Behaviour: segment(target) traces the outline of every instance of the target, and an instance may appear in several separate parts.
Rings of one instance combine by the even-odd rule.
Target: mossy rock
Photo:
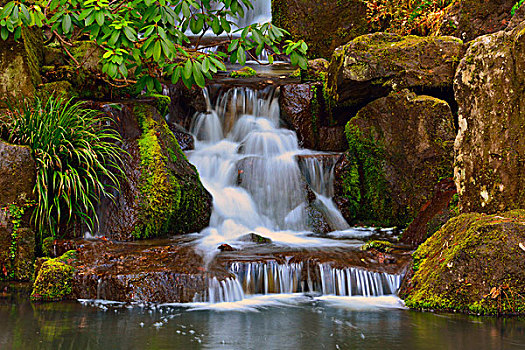
[[[257,75],[257,73],[253,68],[249,67],[244,67],[236,71],[232,71],[229,76],[233,78],[252,77]]]
[[[33,285],[33,290],[31,294],[31,300],[36,301],[56,301],[65,300],[69,298],[72,292],[72,288],[73,276],[75,269],[72,265],[76,257],[76,251],[68,251],[65,254],[58,258],[45,260],[39,269]]]
[[[462,41],[452,37],[435,37],[403,36],[387,33],[374,33],[358,37],[343,46],[338,47],[333,54],[328,71],[327,93],[341,105],[352,106],[363,105],[377,98],[388,95],[392,91],[398,91],[405,88],[424,90],[437,89],[441,90],[452,89],[455,72],[460,60],[463,56],[465,49]]]
[[[397,248],[395,244],[388,241],[374,240],[366,242],[362,247],[361,245],[361,250],[365,250],[365,251],[373,249],[375,249],[381,252],[388,253],[392,252],[392,251]]]
[[[478,212],[490,214],[525,207],[525,174],[522,169],[525,156],[525,89],[525,31],[525,21],[511,31],[502,31],[481,37],[471,42],[468,50],[458,68],[455,82],[455,96],[459,106],[458,119],[459,129],[455,144],[456,157],[455,162],[455,179],[458,190],[460,212]]]
[[[455,134],[451,109],[446,102],[429,96],[414,94],[407,89],[373,101],[363,108],[346,124],[346,134],[349,150],[336,164],[335,177],[335,202],[348,222],[387,227],[395,226],[404,227],[415,217],[421,207],[432,198],[436,185],[440,179],[453,176],[453,145]]]
[[[7,40],[0,40],[0,108],[3,104],[1,102],[8,98],[12,99],[15,98],[33,97],[35,93],[35,88],[42,83],[40,73],[40,69],[43,59],[43,46],[41,30],[23,28],[21,37],[16,43],[11,35]]]
[[[496,215],[487,215],[474,213],[464,214],[452,219],[422,245],[413,255],[413,274],[403,285],[400,294],[408,307],[418,309],[455,311],[467,313],[490,315],[505,314],[525,314],[525,219],[525,210],[519,209]]]
[[[104,224],[104,234],[114,234],[122,238],[146,238],[163,237],[170,235],[197,232],[208,226],[212,207],[212,198],[201,182],[196,168],[190,164],[165,120],[157,110],[159,100],[151,99],[146,101],[123,103],[120,111],[115,111],[116,120],[124,140],[123,148],[130,154],[123,161],[123,169],[127,178],[121,182],[121,190],[115,201],[103,204],[105,214],[101,220]],[[162,99],[160,105],[165,105]]]

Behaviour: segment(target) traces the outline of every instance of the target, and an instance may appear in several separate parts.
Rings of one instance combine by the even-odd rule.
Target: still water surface
[[[173,305],[141,306],[109,305],[97,302],[28,303],[24,297],[6,294],[0,302],[0,349],[405,349],[525,349],[525,320],[517,318],[488,318],[448,314],[421,313],[404,309],[396,297],[365,298],[339,297],[310,297],[299,295],[258,296],[236,304],[215,305],[197,304],[190,306]]]

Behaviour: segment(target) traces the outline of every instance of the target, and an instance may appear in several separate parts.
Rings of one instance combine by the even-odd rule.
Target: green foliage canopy
[[[291,57],[292,63],[305,69],[307,64],[306,57],[307,45],[303,41],[293,42],[288,40],[280,46],[287,32],[269,23],[253,24],[245,28],[236,28],[235,19],[244,16],[246,11],[254,7],[249,0],[136,0],[132,1],[112,0],[35,0],[31,1],[9,1],[0,10],[0,37],[5,40],[12,34],[16,40],[21,37],[21,27],[40,27],[53,35],[67,52],[68,42],[75,39],[87,37],[103,49],[101,60],[103,73],[114,83],[123,85],[138,84],[138,89],[161,90],[160,78],[169,78],[174,84],[181,79],[188,88],[195,84],[201,87],[205,86],[205,79],[211,79],[214,72],[226,70],[223,54],[205,53],[195,50],[206,32],[226,36],[230,61],[245,64],[247,56],[259,55],[264,49],[272,50],[268,62],[273,63],[274,56],[282,53],[280,48]],[[197,42],[192,45],[188,36],[190,32],[197,37]]]

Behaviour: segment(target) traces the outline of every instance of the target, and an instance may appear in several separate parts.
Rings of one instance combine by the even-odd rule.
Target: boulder
[[[346,220],[350,223],[362,222],[382,226],[404,226],[413,219],[421,207],[432,197],[436,183],[442,178],[451,176],[453,167],[453,154],[452,150],[454,137],[453,115],[448,104],[444,101],[428,96],[419,96],[407,90],[403,90],[372,102],[358,112],[356,116],[347,123],[346,130],[349,148],[345,156],[338,161],[335,172],[335,194],[334,199]]]
[[[473,41],[459,66],[455,80],[455,93],[459,108],[459,130],[455,143],[456,158],[455,163],[455,179],[459,195],[460,212],[476,212],[491,213],[525,207],[525,175],[522,170],[525,157],[525,132],[523,127],[525,120],[525,63],[525,21],[511,31],[502,31],[481,37]]]
[[[105,234],[112,234],[125,238],[149,238],[177,234],[197,232],[208,226],[212,207],[212,197],[201,183],[197,170],[188,161],[166,122],[152,105],[156,105],[155,100],[133,101],[122,104],[121,110],[108,110],[112,115],[124,140],[123,148],[130,154],[123,161],[123,168],[126,178],[121,181],[120,192],[114,201],[104,200],[99,210],[99,215],[101,224],[100,231]]]
[[[436,90],[438,94],[443,94],[447,89],[451,89],[456,68],[464,53],[464,46],[462,41],[453,37],[435,37],[401,36],[396,34],[382,33],[375,33],[358,37],[347,44],[336,49],[329,67],[327,86],[327,93],[341,105],[352,106],[361,106],[377,98],[388,95],[391,91],[406,88],[417,89],[426,93]]]
[[[37,268],[35,272],[35,279],[31,296],[31,300],[36,301],[57,301],[69,299],[72,299],[73,283],[73,277],[75,270],[73,266],[76,258],[76,251],[72,250],[65,253],[61,256],[53,259],[41,259],[40,263],[36,264]]]
[[[0,39],[0,108],[3,100],[14,98],[31,97],[35,95],[35,87],[42,83],[40,73],[43,57],[43,47],[41,31],[39,29],[35,30],[23,29],[21,38],[15,42],[12,35],[5,41]]]
[[[31,209],[34,198],[33,191],[36,175],[36,165],[29,147],[13,145],[0,141],[0,187],[3,191],[0,191],[0,279],[11,279],[27,281],[32,278],[35,253],[35,234],[30,224]]]
[[[413,271],[405,281],[399,293],[408,307],[420,309],[455,311],[478,314],[525,314],[525,300],[522,294],[525,289],[525,210],[514,210],[498,215],[488,215],[473,213],[461,215],[452,219],[414,252]]]
[[[326,1],[315,0],[311,1],[293,0],[272,0],[272,22],[277,26],[290,32],[292,40],[297,41],[303,39],[309,46],[308,54],[312,57],[330,57],[335,48],[358,36],[368,32],[368,24],[366,18],[367,6],[365,2],[354,0],[338,1],[334,0]]]
[[[453,35],[465,41],[470,41],[480,36],[496,32],[505,28],[512,18],[511,10],[517,0],[492,0],[488,1],[470,0],[459,0],[454,2],[444,10],[444,15],[438,31],[441,35]]]
[[[326,111],[323,93],[323,85],[320,81],[311,83],[299,84],[289,84],[281,86],[279,101],[281,109],[281,117],[288,126],[297,133],[298,139],[302,147],[312,149],[324,151],[344,151],[346,148],[346,144],[343,125],[333,125]]]

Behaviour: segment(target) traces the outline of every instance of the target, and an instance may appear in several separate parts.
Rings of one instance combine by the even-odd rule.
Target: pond
[[[13,292],[7,287],[0,301],[0,349],[406,349],[525,349],[525,320],[518,318],[477,317],[454,314],[442,314],[424,313],[405,309],[399,299],[393,296],[373,297],[326,297],[298,294],[254,296],[237,303],[207,304],[203,303],[159,305],[129,305],[99,301],[76,301],[53,303],[30,303],[23,289]]]

